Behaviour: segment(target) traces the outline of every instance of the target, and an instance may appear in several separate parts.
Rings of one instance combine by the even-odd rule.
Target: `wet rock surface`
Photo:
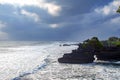
[[[79,64],[88,63],[92,63],[94,60],[94,55],[90,49],[86,48],[87,49],[83,49],[82,50],[81,45],[79,45],[79,48],[75,50],[72,50],[72,53],[68,53],[63,55],[63,57],[58,59],[58,62],[63,63],[71,63],[78,64],[81,63]]]
[[[99,53],[95,53],[98,60],[112,61],[120,61],[120,47],[104,47],[103,50],[102,49]]]
[[[58,59],[58,62],[63,63],[69,63],[80,64],[87,63],[91,63],[95,60],[94,57],[95,55],[97,59],[97,60],[112,61],[120,61],[120,45],[113,45],[113,44],[110,46],[109,47],[109,43],[106,47],[104,43],[104,45],[99,41],[97,37],[93,37],[90,41],[89,39],[87,40],[86,40],[82,43],[78,44],[78,49],[74,50],[73,49],[71,53],[67,53],[63,55],[63,57]],[[114,41],[114,43],[116,43],[118,44],[119,43],[118,40],[116,42]],[[115,38],[110,38],[110,40],[112,40]],[[112,44],[113,42],[111,42]]]

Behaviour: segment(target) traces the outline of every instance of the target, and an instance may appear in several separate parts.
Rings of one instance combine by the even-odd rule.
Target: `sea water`
[[[120,80],[120,64],[112,63],[102,63],[96,62],[88,64],[64,64],[58,63],[58,58],[63,56],[63,54],[68,53],[70,53],[73,49],[77,49],[78,46],[74,45],[68,46],[62,46],[64,43],[73,44],[73,42],[48,42],[30,41],[2,41],[4,42],[0,42],[0,80]]]
[[[35,42],[31,41],[1,41],[0,44],[0,80],[13,80],[17,79],[16,80],[20,77],[22,77],[27,76],[27,75],[36,73],[37,71],[45,67],[46,65],[47,67],[47,59],[49,56],[59,52],[60,54],[60,50],[62,52],[59,48],[60,42],[45,42],[33,41]]]

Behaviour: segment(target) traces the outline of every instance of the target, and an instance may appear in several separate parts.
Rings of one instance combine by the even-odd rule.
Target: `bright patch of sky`
[[[56,5],[54,1],[49,3],[50,2],[48,2],[45,0],[0,0],[0,4],[9,4],[14,6],[17,7],[31,6],[35,6],[43,9],[48,11],[48,13],[54,16],[58,16],[60,11],[61,11],[61,6],[57,5]]]

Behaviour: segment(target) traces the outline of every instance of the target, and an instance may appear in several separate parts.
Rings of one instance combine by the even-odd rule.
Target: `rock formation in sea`
[[[99,53],[95,53],[96,56],[98,60],[111,61],[120,61],[120,47],[104,47]]]
[[[109,41],[108,40],[104,41],[99,41],[97,37],[93,37],[93,38],[89,40],[89,39],[84,41],[84,42],[79,44],[78,47],[78,49],[72,51],[72,53],[67,53],[63,55],[63,57],[58,59],[58,62],[63,63],[79,63],[77,64],[86,63],[91,63],[94,61],[94,57],[96,54],[97,60],[103,60],[112,61],[110,60],[119,61],[120,59],[120,46],[119,42],[120,44],[120,39],[115,37],[109,38]],[[106,45],[106,41],[107,43],[109,42],[109,44]],[[110,40],[112,40],[111,43],[110,42]],[[112,46],[111,44],[112,42]],[[117,43],[117,45],[115,44]],[[117,39],[117,42],[116,41]]]
[[[62,63],[89,63],[93,62],[94,58],[94,56],[92,55],[94,55],[90,50],[89,48],[88,50],[86,49],[87,50],[80,48],[81,45],[78,46],[80,47],[76,50],[73,50],[72,53],[68,53],[63,55],[63,57],[58,59],[59,62]]]

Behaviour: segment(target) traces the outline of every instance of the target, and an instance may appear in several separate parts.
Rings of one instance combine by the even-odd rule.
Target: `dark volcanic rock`
[[[118,41],[118,38],[116,38],[113,37],[109,39],[113,41],[111,44],[107,45],[103,45],[97,38],[98,37],[93,37],[91,40],[87,39],[89,40],[85,40],[83,43],[78,44],[78,46],[79,46],[77,50],[72,50],[72,53],[66,54],[63,55],[63,57],[58,59],[58,62],[63,63],[75,63],[79,64],[84,63],[92,63],[94,60],[94,55],[96,55],[97,59],[97,60],[112,61],[120,61],[120,46]],[[115,45],[115,40],[117,39],[117,45]],[[104,43],[108,43],[111,41],[104,41]],[[68,46],[70,45],[66,45],[64,46]],[[114,45],[112,44],[113,42],[114,44]],[[119,40],[120,42],[120,38]]]
[[[88,63],[92,63],[94,59],[82,58],[74,58],[70,57],[72,58],[60,58],[57,60],[61,63],[70,63],[79,64]]]
[[[70,63],[79,64],[88,63],[92,63],[94,60],[94,55],[89,47],[89,50],[88,48],[84,49],[80,48],[81,46],[80,44],[79,47],[77,50],[72,50],[72,53],[68,53],[63,55],[63,57],[58,59],[58,62],[63,63]]]
[[[64,44],[61,46],[68,46],[77,45],[79,44]]]
[[[69,44],[63,44],[63,46],[72,46]]]
[[[94,60],[94,55],[92,55],[86,52],[87,53],[74,53],[68,54],[64,54],[63,57],[58,59],[58,62],[63,63],[75,63],[79,64],[84,63],[92,63]]]
[[[83,50],[79,48],[77,50],[73,50],[72,53],[66,54],[63,55],[63,57],[58,59],[58,62],[63,63],[70,63],[79,64],[88,63],[92,63],[94,60],[94,55],[96,55],[97,59],[97,60],[112,61],[120,61],[120,48],[116,48],[115,46],[114,48],[112,47],[107,48],[109,47],[105,48],[102,49],[104,50],[100,50],[102,51],[95,53],[97,52],[93,52],[91,49],[91,53],[89,50]]]
[[[120,47],[103,47],[105,48],[98,53],[95,53],[96,56],[98,60],[99,60],[112,61],[110,60],[119,61],[120,59]]]

